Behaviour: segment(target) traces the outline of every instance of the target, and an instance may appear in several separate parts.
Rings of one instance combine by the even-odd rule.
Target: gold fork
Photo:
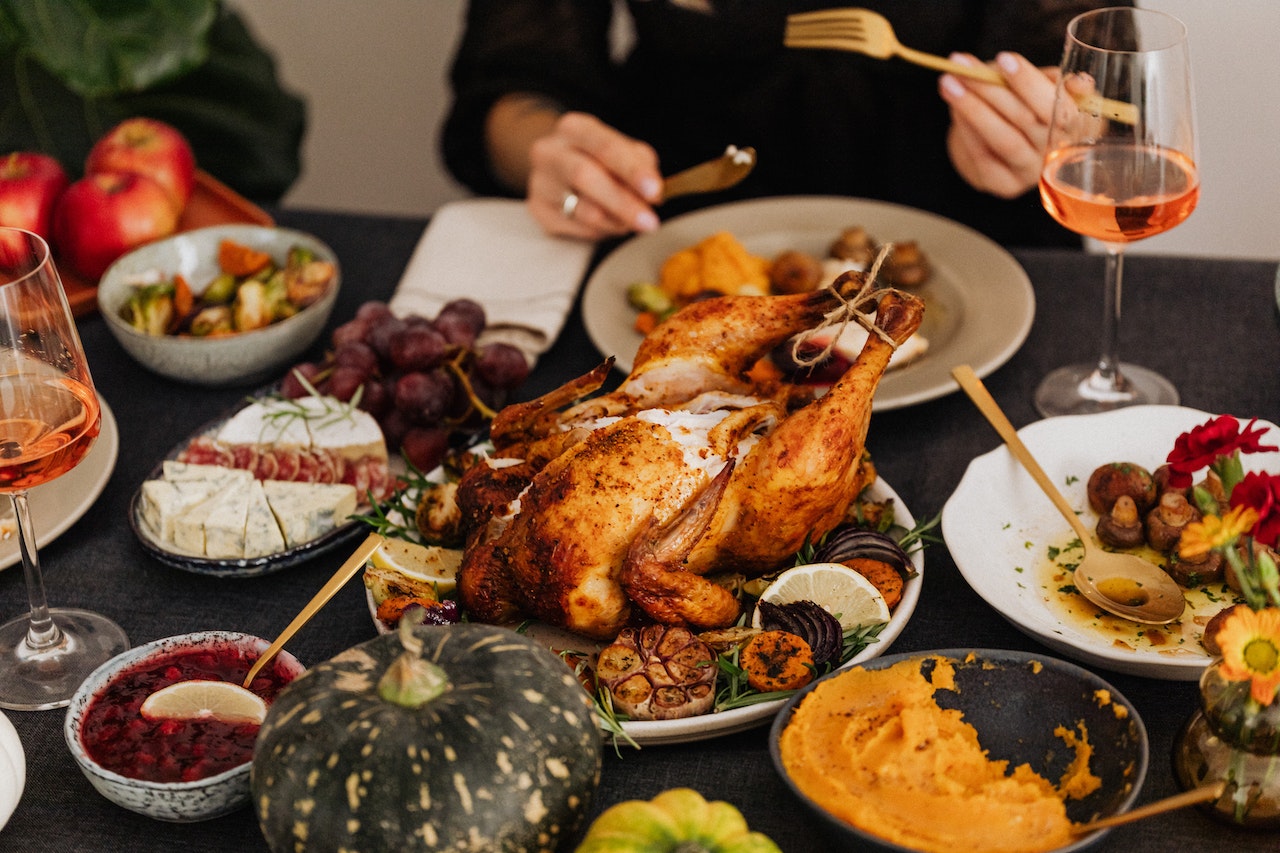
[[[998,72],[986,65],[966,65],[942,57],[906,47],[899,42],[889,21],[880,14],[862,8],[839,8],[788,15],[783,44],[789,48],[842,50],[860,53],[879,59],[887,59],[894,56],[931,69],[998,85],[1005,85],[1005,80]],[[1094,93],[1077,97],[1077,103],[1084,110],[1127,124],[1134,124],[1137,119],[1137,111],[1133,104],[1103,98]]]

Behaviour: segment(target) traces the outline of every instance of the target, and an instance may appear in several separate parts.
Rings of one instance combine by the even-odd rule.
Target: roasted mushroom
[[[911,288],[921,286],[929,277],[931,269],[927,259],[915,241],[894,243],[893,248],[881,271],[881,277],[890,285],[903,288]]]
[[[793,294],[812,291],[816,289],[821,282],[824,271],[821,261],[809,254],[798,250],[785,250],[775,257],[769,269],[769,280],[773,292],[783,294]]]
[[[877,248],[875,242],[863,227],[857,226],[844,230],[829,248],[829,257],[849,261],[868,267],[875,261]]]
[[[1226,560],[1219,552],[1211,551],[1194,560],[1184,558],[1175,552],[1171,556],[1164,568],[1179,586],[1190,588],[1203,586],[1207,584],[1220,582],[1224,579],[1226,568]]]
[[[1122,494],[1115,501],[1110,510],[1099,518],[1096,529],[1099,540],[1104,544],[1115,548],[1126,549],[1139,547],[1145,543],[1144,525],[1133,498]]]
[[[1173,491],[1179,492],[1185,495],[1188,493],[1189,489],[1176,487],[1171,484],[1172,470],[1168,464],[1162,464],[1152,472],[1152,477],[1155,487],[1157,496],[1161,495],[1166,492]]]
[[[1228,499],[1221,481],[1217,474],[1212,471],[1207,471],[1204,479],[1194,486],[1194,490],[1198,493],[1207,494],[1209,498],[1219,506],[1224,508],[1228,503]],[[1200,503],[1200,497],[1196,497],[1196,502]]]
[[[1182,531],[1188,524],[1201,519],[1202,515],[1198,509],[1192,505],[1181,492],[1171,491],[1161,494],[1157,503],[1146,515],[1146,538],[1149,545],[1158,551],[1166,552],[1175,548],[1181,537]]]
[[[1217,641],[1217,636],[1229,616],[1240,608],[1248,606],[1243,604],[1235,604],[1224,608],[1214,615],[1205,626],[1202,637],[1202,645],[1211,655],[1216,656],[1221,655],[1221,648]]]
[[[1151,475],[1145,468],[1129,462],[1113,462],[1100,466],[1090,475],[1087,486],[1089,506],[1100,515],[1110,511],[1117,498],[1123,495],[1130,496],[1139,512],[1145,512],[1156,500],[1155,485]]]

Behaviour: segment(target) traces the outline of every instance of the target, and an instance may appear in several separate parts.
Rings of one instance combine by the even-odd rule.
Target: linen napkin
[[[529,214],[521,200],[482,198],[447,203],[435,212],[417,246],[388,305],[398,317],[413,314],[433,319],[446,302],[461,297],[473,299],[485,308],[488,325],[479,342],[501,340],[522,349],[531,365],[554,343],[570,310],[594,249],[593,243],[548,236]]]

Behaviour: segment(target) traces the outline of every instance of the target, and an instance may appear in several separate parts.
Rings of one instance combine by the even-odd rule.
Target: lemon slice
[[[457,570],[461,561],[462,551],[419,544],[403,539],[387,538],[371,556],[369,562],[376,568],[397,573],[410,580],[417,580],[433,586],[441,596],[455,590]]]
[[[846,566],[835,563],[816,563],[793,567],[784,572],[760,594],[760,601],[778,605],[804,600],[813,601],[838,618],[844,632],[860,626],[880,624],[890,621],[890,611],[881,593],[862,575]],[[753,617],[753,627],[760,627],[761,617],[758,608]]]
[[[210,719],[234,724],[245,723],[262,724],[268,708],[262,698],[239,685],[229,682],[206,680],[188,680],[169,685],[148,696],[141,706],[141,715],[149,719]]]

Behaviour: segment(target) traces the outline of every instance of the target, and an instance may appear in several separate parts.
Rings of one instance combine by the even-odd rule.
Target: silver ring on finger
[[[561,207],[561,213],[564,218],[569,219],[573,219],[580,201],[579,195],[571,190],[566,192],[562,200]]]

